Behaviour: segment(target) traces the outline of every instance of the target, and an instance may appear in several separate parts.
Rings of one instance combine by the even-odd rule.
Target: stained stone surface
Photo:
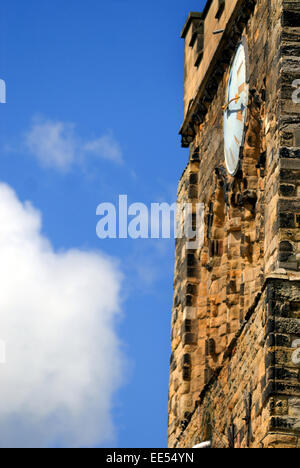
[[[179,184],[178,202],[205,203],[205,245],[197,251],[187,249],[186,239],[177,239],[172,324],[172,348],[169,396],[169,447],[191,447],[200,442],[211,440],[216,448],[243,447],[292,448],[300,445],[300,366],[293,362],[293,343],[300,336],[300,104],[292,102],[293,81],[300,78],[300,2],[284,0],[237,0],[230,12],[225,9],[219,18],[206,12],[206,16],[191,18],[184,31],[186,49],[197,45],[197,33],[204,34],[203,47],[209,47],[212,32],[220,24],[225,31],[211,49],[211,55],[204,53],[205,61],[214,64],[205,75],[201,66],[197,69],[191,58],[192,50],[186,51],[185,74],[185,101],[193,99],[189,109],[185,111],[184,123],[181,130],[183,146],[189,147],[190,158]],[[223,111],[230,62],[242,37],[246,36],[249,50],[250,96],[245,140],[239,171],[235,177],[229,176],[224,166]],[[212,0],[208,12],[217,9],[218,0]]]

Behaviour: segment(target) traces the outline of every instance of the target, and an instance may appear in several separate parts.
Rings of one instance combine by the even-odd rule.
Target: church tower
[[[191,249],[187,239],[177,239],[172,324],[172,352],[170,366],[169,409],[169,447],[184,448],[207,442],[214,448],[294,448],[300,445],[300,2],[288,0],[207,0],[204,12],[191,12],[181,34],[185,42],[184,117],[181,129],[182,146],[189,149],[189,161],[180,181],[178,191],[178,202],[204,205],[204,241],[197,250]]]

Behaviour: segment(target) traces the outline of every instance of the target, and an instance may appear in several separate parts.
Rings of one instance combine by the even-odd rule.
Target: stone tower
[[[169,410],[169,447],[187,448],[209,440],[214,448],[300,448],[300,89],[300,0],[207,0],[203,13],[190,13],[182,33],[185,45],[184,120],[180,131],[183,148],[189,148],[189,161],[180,181],[178,191],[178,202],[203,203],[205,211],[204,244],[197,250],[188,250],[186,239],[177,239],[172,324],[172,351],[170,367]],[[240,47],[242,51],[241,58],[237,57]],[[237,81],[243,69],[244,77]]]

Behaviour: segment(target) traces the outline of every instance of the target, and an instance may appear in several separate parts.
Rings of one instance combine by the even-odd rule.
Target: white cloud
[[[77,144],[74,125],[69,123],[40,120],[35,120],[30,130],[25,134],[25,143],[27,148],[32,155],[36,157],[41,164],[46,167],[54,167],[60,170],[66,170],[70,168],[75,161],[76,158]]]
[[[118,163],[122,163],[122,152],[119,144],[116,142],[111,134],[102,136],[98,139],[88,142],[84,145],[83,150],[84,152],[91,153],[101,158],[109,160]]]
[[[122,163],[122,151],[120,146],[111,133],[105,134],[93,140],[83,141],[76,133],[76,126],[72,123],[50,120],[39,117],[34,119],[30,128],[25,134],[24,142],[26,150],[39,161],[42,166],[54,168],[61,171],[68,171],[74,165],[86,160],[91,156],[117,163]]]
[[[41,447],[59,445],[66,446],[93,446],[109,440],[114,434],[111,412],[113,394],[120,387],[125,362],[115,328],[115,320],[120,312],[120,291],[122,279],[117,266],[112,260],[98,253],[73,250],[58,253],[54,251],[49,241],[41,235],[41,216],[30,203],[22,204],[8,185],[0,184],[0,336],[6,343],[6,364],[0,364],[0,447]]]

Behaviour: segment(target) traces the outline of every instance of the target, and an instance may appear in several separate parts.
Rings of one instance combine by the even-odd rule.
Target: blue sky
[[[21,254],[14,254],[14,271],[19,271],[18,257],[27,272],[27,264],[39,265],[32,276],[38,278],[42,270],[50,280],[38,285],[39,297],[34,299],[34,280],[27,286],[27,276],[20,276],[6,266],[3,275],[14,294],[3,297],[3,306],[10,310],[11,322],[7,323],[7,315],[1,310],[3,330],[7,330],[6,341],[10,339],[10,330],[23,325],[34,343],[44,324],[51,330],[56,319],[60,325],[35,348],[28,343],[28,374],[36,367],[36,378],[27,381],[16,365],[14,371],[0,371],[0,382],[6,386],[10,409],[0,408],[0,418],[6,422],[0,431],[7,431],[6,445],[33,445],[48,446],[83,445],[121,447],[166,447],[168,383],[174,252],[174,240],[99,240],[96,235],[96,207],[103,202],[117,203],[119,194],[127,194],[130,202],[175,202],[177,183],[187,161],[187,152],[181,149],[178,133],[182,120],[183,96],[183,44],[180,33],[189,11],[202,11],[205,1],[153,1],[149,3],[135,1],[69,0],[2,0],[0,8],[0,77],[7,82],[7,104],[0,106],[0,176],[3,201],[3,223],[10,226],[15,218],[19,219],[17,229],[21,244],[28,229],[30,239],[24,250],[34,252],[34,262]],[[45,399],[32,405],[29,395],[39,394],[50,385],[41,378],[36,357],[42,345],[46,363],[51,361],[54,349],[66,356],[64,361],[59,360],[53,376],[64,375],[64,366],[70,369],[64,340],[54,343],[58,328],[63,330],[71,344],[75,336],[70,331],[78,319],[86,333],[85,340],[79,338],[81,355],[88,354],[87,360],[76,357],[82,365],[90,364],[93,396],[84,388],[81,401],[69,406],[68,395],[76,394],[76,386],[66,394],[64,402],[58,398],[58,376]],[[99,289],[92,279],[76,300],[81,309],[74,313],[73,298],[58,294],[61,284],[97,277],[99,272]],[[107,404],[95,411],[104,426],[97,430],[97,421],[85,417],[97,395]],[[61,328],[61,314],[53,318],[50,302],[54,296],[53,304],[64,313],[70,309],[72,327]],[[81,386],[82,373],[64,381],[63,392],[72,381]],[[33,310],[44,310],[37,328],[31,315]],[[108,342],[105,348],[89,348],[93,339]],[[29,311],[27,316],[14,296],[19,294]],[[96,320],[98,310],[111,315],[101,323]],[[102,327],[98,335],[83,319],[85,312],[89,323]],[[19,385],[19,395],[10,397],[10,385]],[[85,437],[74,426],[84,423]],[[40,247],[40,240],[46,238],[50,247]],[[27,397],[22,392],[22,377],[28,391]],[[105,378],[111,379],[111,386],[106,389]],[[25,339],[16,334],[12,340]],[[46,431],[51,420],[51,431]],[[34,208],[28,208],[27,199]],[[37,436],[37,428],[43,437]]]

